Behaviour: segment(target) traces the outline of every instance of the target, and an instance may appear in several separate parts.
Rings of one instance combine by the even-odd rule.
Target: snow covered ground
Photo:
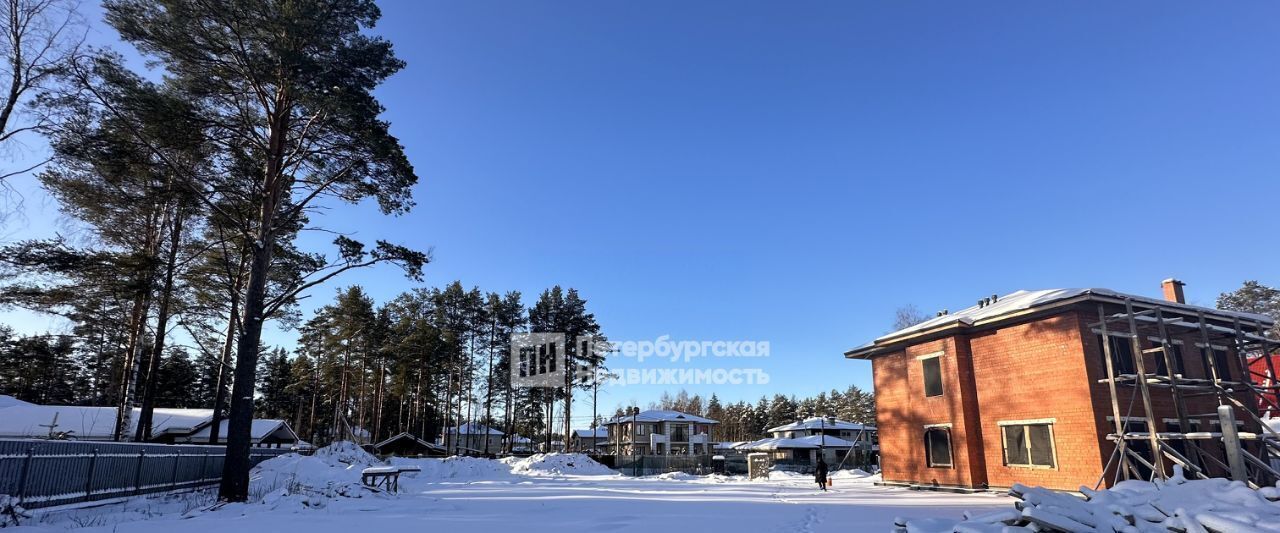
[[[178,531],[185,533],[263,532],[354,533],[382,531],[518,531],[525,533],[579,531],[651,532],[656,531],[809,532],[892,531],[895,516],[960,518],[963,510],[990,511],[1009,508],[1013,500],[1007,496],[934,493],[872,486],[873,477],[845,472],[836,473],[833,490],[821,494],[810,477],[778,472],[769,480],[751,481],[738,477],[673,474],[643,478],[623,477],[580,455],[563,454],[497,461],[470,458],[432,459],[393,459],[392,464],[421,466],[422,472],[401,476],[401,494],[392,495],[366,489],[359,484],[359,471],[373,461],[356,448],[324,451],[315,457],[284,456],[267,461],[254,473],[254,503],[227,505],[209,510],[209,496],[159,497],[82,510],[35,515],[14,531],[46,533],[74,528],[78,532],[156,533]]]

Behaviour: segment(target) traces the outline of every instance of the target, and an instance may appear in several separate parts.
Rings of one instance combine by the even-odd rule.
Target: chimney
[[[1163,295],[1165,300],[1182,304],[1186,304],[1183,287],[1186,284],[1178,279],[1170,278],[1162,281]]]

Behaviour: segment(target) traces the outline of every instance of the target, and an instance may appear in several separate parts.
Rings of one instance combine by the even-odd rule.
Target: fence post
[[[135,495],[141,493],[140,477],[141,475],[142,467],[145,457],[145,449],[142,449],[139,454],[135,470],[134,491]]]
[[[172,471],[170,491],[176,488],[177,480],[177,476],[179,464],[182,456],[181,451],[177,451],[174,459],[174,463]]]
[[[86,495],[85,496],[87,502],[89,500],[91,495],[93,478],[96,462],[98,455],[98,449],[94,447],[92,456],[90,458],[85,488]]]
[[[34,446],[29,448],[22,467],[22,472],[20,479],[18,490],[18,500],[20,505],[25,500],[26,492],[26,487],[31,463],[34,450]]]
[[[1238,436],[1233,408],[1229,405],[1218,406],[1218,413],[1220,424],[1220,429],[1232,480],[1248,482],[1247,466],[1242,456],[1242,445]]]

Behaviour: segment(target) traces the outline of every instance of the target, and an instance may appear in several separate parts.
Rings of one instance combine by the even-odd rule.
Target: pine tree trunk
[[[116,398],[117,413],[113,437],[113,441],[119,441],[128,430],[131,405],[129,398],[135,377],[134,369],[136,364],[148,313],[149,301],[145,293],[136,295],[130,319],[129,339],[126,348],[120,374],[119,391]]]
[[[226,455],[219,494],[220,501],[242,502],[248,499],[253,411],[253,400],[260,340],[265,318],[267,282],[275,243],[275,222],[283,197],[289,193],[287,178],[281,174],[288,128],[287,95],[283,89],[278,89],[273,113],[268,118],[268,137],[263,192],[259,209],[257,233],[251,246],[252,256],[245,299],[243,332],[238,341],[236,363],[229,416]]]
[[[492,423],[492,390],[493,368],[494,330],[496,327],[496,319],[491,323],[488,356],[488,364],[485,385],[486,392],[485,409],[485,419],[486,427]],[[484,445],[485,452],[488,453],[489,449],[489,431],[486,430]]]
[[[183,219],[179,209],[175,207],[171,223],[170,248],[167,258],[165,274],[157,316],[156,332],[147,374],[147,379],[143,393],[139,419],[134,440],[141,442],[151,441],[151,429],[153,417],[155,388],[167,334],[167,323],[170,316],[170,307],[172,299],[174,277],[177,266],[177,256],[180,245]]]
[[[226,378],[232,363],[232,355],[236,339],[236,332],[239,321],[239,311],[242,286],[245,277],[246,257],[243,253],[233,282],[230,296],[229,317],[221,357],[215,382],[216,386],[212,417],[210,429],[210,444],[217,444],[219,440],[223,410],[223,406],[226,401]]]
[[[452,404],[453,374],[449,373],[445,385],[445,398],[443,414],[443,440],[446,450],[452,450],[453,455],[457,454],[456,436],[451,434],[451,428]],[[449,448],[452,441],[453,447]]]
[[[254,406],[253,401],[259,346],[264,320],[266,283],[271,260],[273,236],[268,226],[254,247],[245,299],[243,332],[237,343],[237,353],[230,407],[225,461],[219,496],[222,501],[242,502],[248,499],[251,441],[251,430]]]

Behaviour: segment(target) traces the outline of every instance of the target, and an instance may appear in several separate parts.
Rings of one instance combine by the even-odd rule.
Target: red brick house
[[[1164,323],[1186,325],[1200,317],[1216,333],[1241,326],[1254,334],[1272,325],[1267,317],[1197,307],[1182,303],[1181,282],[1166,283],[1167,300],[1140,297],[1103,289],[1060,289],[1025,291],[982,299],[978,305],[891,333],[846,352],[845,357],[872,361],[884,483],[979,489],[1010,486],[1019,483],[1070,490],[1097,484],[1107,468],[1106,484],[1112,483],[1116,466],[1107,466],[1117,446],[1106,437],[1116,431],[1113,405],[1131,406],[1138,397],[1137,380],[1131,377],[1131,385],[1117,387],[1118,401],[1112,402],[1098,319],[1125,310],[1126,301],[1140,317],[1162,316]],[[1131,375],[1139,357],[1147,373],[1170,374],[1172,379],[1199,383],[1216,374],[1226,384],[1246,376],[1233,346],[1220,338],[1209,340],[1210,351],[1190,328],[1165,336],[1173,344],[1173,372],[1147,341],[1143,325],[1135,336],[1108,324],[1115,375]],[[1153,418],[1121,416],[1127,431],[1146,431],[1146,420],[1158,420],[1156,431],[1181,431],[1169,393],[1153,393]],[[1211,395],[1183,400],[1192,413],[1213,413],[1218,404]],[[1217,422],[1206,418],[1188,421],[1192,432]],[[1135,358],[1129,338],[1138,337],[1142,350]],[[1125,441],[1138,452],[1146,441]]]

